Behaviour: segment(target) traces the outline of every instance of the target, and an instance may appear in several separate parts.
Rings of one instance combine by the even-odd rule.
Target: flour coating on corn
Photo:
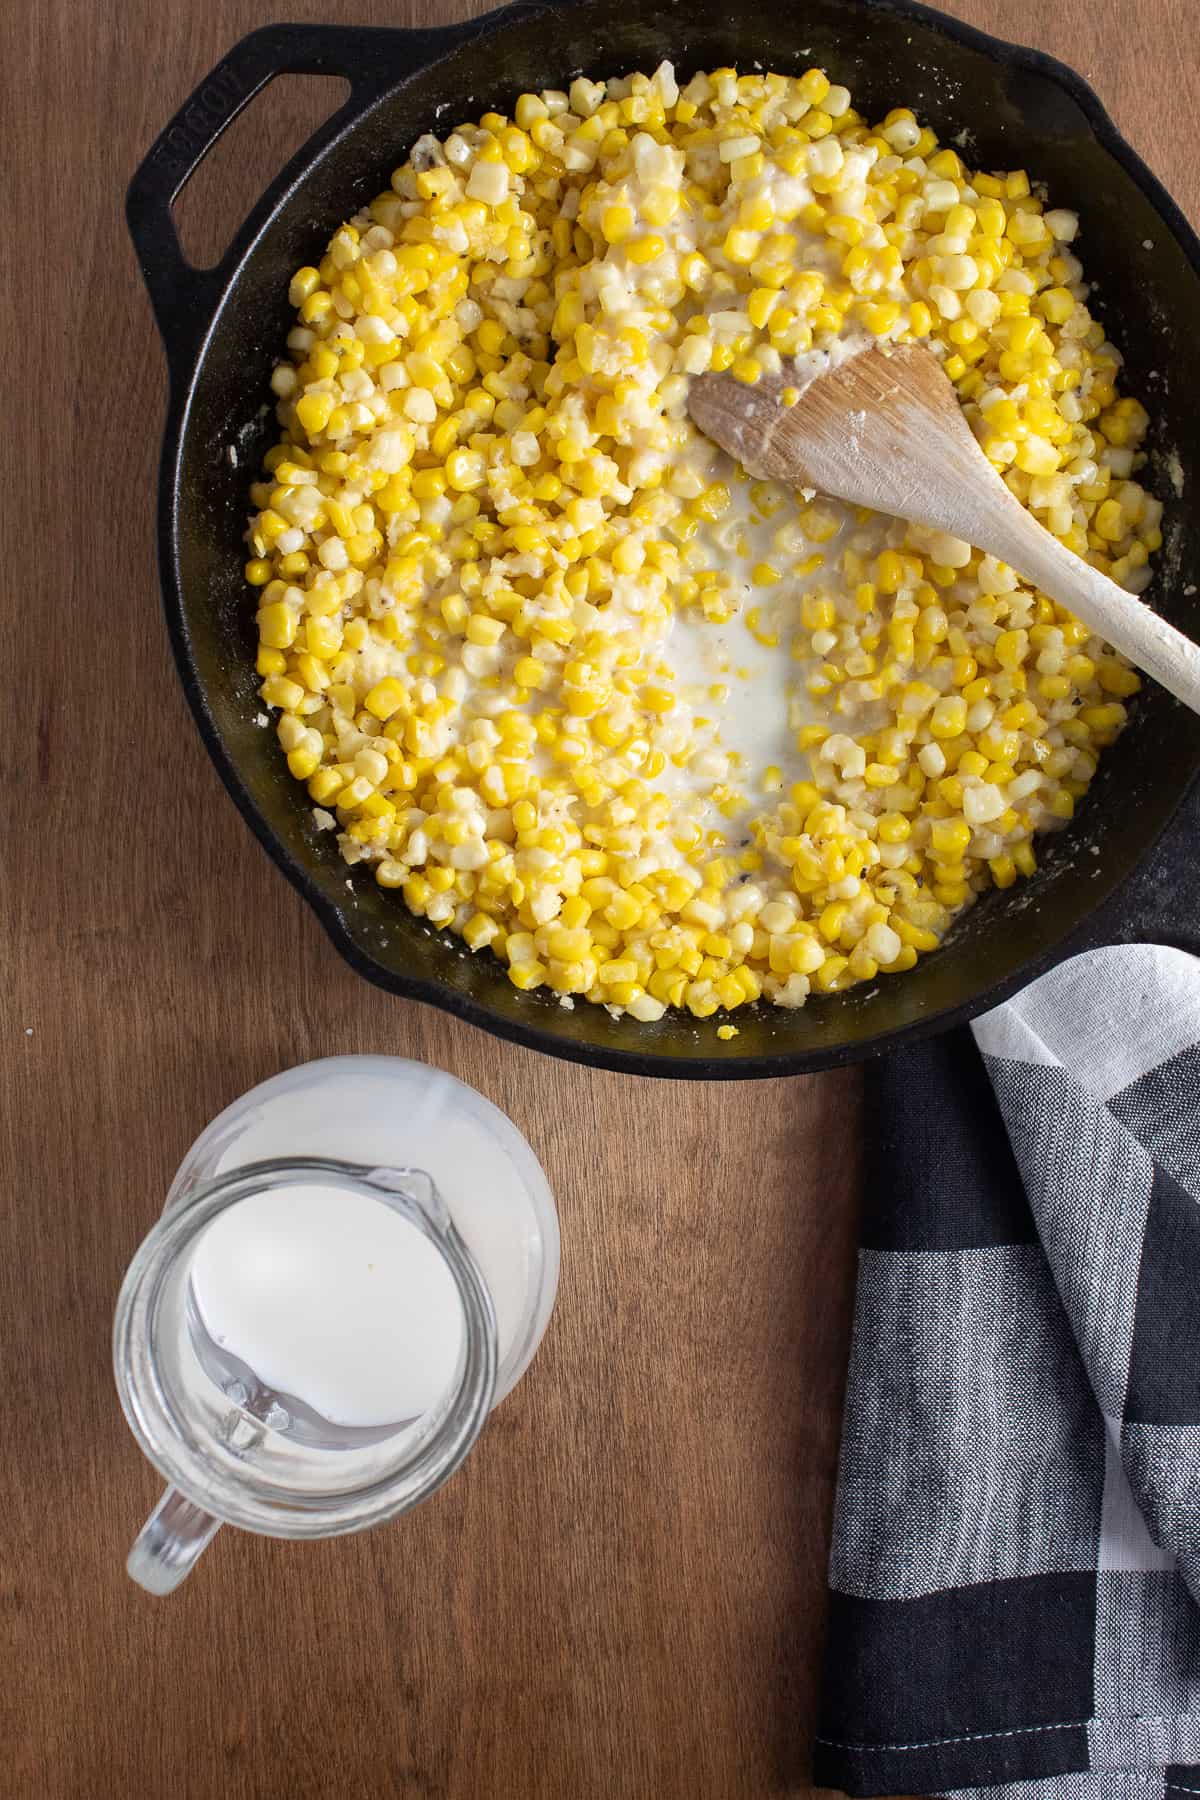
[[[1136,593],[1147,583],[1162,508],[1134,479],[1147,414],[1115,391],[1121,358],[1087,308],[1073,213],[1047,207],[1024,173],[972,173],[904,108],[871,127],[827,76],[699,74],[681,88],[666,64],[654,73],[521,97],[513,111],[419,140],[391,183],[290,285],[298,320],[273,379],[282,436],[254,490],[247,580],[258,589],[259,672],[287,762],[350,863],[364,863],[416,913],[503,960],[514,986],[588,998],[649,1022],[674,1005],[702,1018],[764,997],[784,1005],[912,967],[982,890],[1033,873],[1035,834],[1068,820],[1124,720],[1137,675],[1072,616],[964,542],[746,478],[692,428],[685,411],[690,377],[719,369],[748,382],[857,340],[927,341],[941,359],[986,454],[1021,501],[1061,540]]]

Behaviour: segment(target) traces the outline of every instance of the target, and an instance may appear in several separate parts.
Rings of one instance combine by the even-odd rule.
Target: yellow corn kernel
[[[616,245],[623,242],[633,230],[635,218],[632,208],[626,204],[620,203],[607,206],[601,217],[601,231],[607,243]]]
[[[818,920],[818,928],[822,937],[829,943],[835,942],[839,937],[848,912],[847,904],[839,901],[830,903],[823,909]]]
[[[286,603],[279,601],[264,607],[257,614],[260,643],[266,647],[282,650],[290,647],[295,640],[297,629],[297,615]]]
[[[970,842],[971,830],[964,820],[938,820],[933,821],[931,829],[931,847],[934,855],[946,860],[958,861],[966,852]]]
[[[601,963],[597,971],[598,979],[606,985],[631,985],[638,981],[639,969],[636,961],[626,958],[618,958]]]
[[[641,700],[647,710],[660,716],[666,715],[674,709],[676,702],[676,696],[669,688],[650,685],[641,689]]]
[[[728,232],[722,245],[723,252],[728,261],[737,266],[747,266],[753,262],[758,253],[761,237],[758,232],[738,227],[732,227]]]
[[[1022,629],[1002,632],[995,642],[994,649],[996,657],[1002,668],[1010,670],[1018,668],[1024,660],[1028,646],[1028,633]]]
[[[507,333],[503,325],[496,319],[486,318],[477,327],[475,337],[479,349],[488,355],[499,355],[507,340]]]
[[[657,233],[649,233],[629,243],[626,252],[627,260],[636,265],[646,265],[656,260],[664,254],[666,247],[664,239]]]
[[[298,421],[310,438],[317,436],[325,429],[335,408],[335,396],[328,391],[311,391],[304,394],[297,400],[295,409]]]
[[[331,294],[324,290],[318,289],[305,297],[299,308],[299,316],[306,325],[318,324],[330,315],[333,308],[333,299]]]
[[[893,921],[893,927],[904,943],[918,952],[928,952],[937,948],[939,940],[936,933],[897,916]]]
[[[451,452],[446,461],[445,470],[446,477],[451,487],[460,492],[468,492],[481,485],[485,476],[485,466],[482,454],[477,451],[459,449]]]
[[[532,961],[512,965],[508,970],[508,979],[512,985],[522,991],[527,991],[540,985],[546,980],[548,972],[546,965],[536,959]]]
[[[514,679],[522,688],[541,689],[548,681],[548,670],[545,664],[534,656],[525,656],[518,659],[513,670]]]
[[[321,760],[322,750],[308,744],[301,744],[288,754],[287,759],[289,771],[294,778],[301,781],[307,781],[318,769]]]
[[[315,657],[327,659],[334,657],[342,647],[344,639],[344,627],[340,618],[330,615],[315,615],[310,614],[305,623],[305,636],[308,652]],[[314,598],[311,594],[308,598],[310,607]]]
[[[1102,658],[1098,668],[1098,678],[1103,691],[1123,699],[1138,691],[1141,685],[1140,678],[1135,670],[1110,658]]]
[[[290,305],[297,308],[321,285],[321,278],[319,270],[311,266],[305,266],[297,270],[290,283],[288,296]]]
[[[848,968],[848,958],[838,955],[829,955],[811,976],[813,986],[820,992],[829,992],[834,990],[840,979]]]
[[[1112,498],[1104,500],[1097,510],[1093,522],[1093,528],[1100,537],[1108,542],[1117,542],[1128,534],[1120,504]]]
[[[668,224],[678,211],[680,202],[678,193],[666,183],[659,183],[648,190],[641,202],[641,215],[646,222],[654,226],[660,226]]]
[[[475,613],[471,615],[467,623],[465,635],[469,643],[482,647],[493,647],[499,643],[504,634],[506,628],[503,620],[484,614]]]
[[[878,822],[877,829],[880,841],[887,844],[898,844],[907,840],[911,831],[910,821],[902,814],[893,812],[881,815]]]
[[[761,286],[752,292],[747,301],[746,309],[752,325],[758,330],[764,329],[780,298],[778,290]]]
[[[944,697],[936,702],[930,715],[929,724],[931,735],[937,740],[948,740],[959,736],[966,728],[968,710],[966,701],[960,695]]]
[[[834,602],[831,598],[810,593],[803,596],[801,602],[801,622],[809,632],[827,632],[833,630],[836,623],[836,611]]]
[[[462,936],[472,950],[477,951],[494,943],[501,932],[501,927],[495,919],[482,912],[475,912],[462,928]]]
[[[318,804],[326,804],[346,786],[346,780],[342,771],[335,767],[325,766],[317,770],[308,782],[308,791],[311,798]]]
[[[641,919],[643,911],[641,903],[628,892],[618,891],[603,910],[604,917],[619,930],[628,930]]]
[[[832,214],[825,218],[824,227],[828,235],[850,246],[859,245],[864,235],[865,227],[858,217],[848,214]]]
[[[871,334],[880,337],[886,336],[894,329],[900,318],[900,305],[893,301],[880,301],[865,306],[862,311],[862,320],[865,327]]]
[[[305,691],[301,685],[281,674],[271,674],[262,683],[259,691],[262,698],[268,705],[276,706],[288,712],[293,712],[301,706],[305,696]]]
[[[404,705],[406,697],[405,690],[399,681],[390,676],[380,681],[368,692],[363,703],[366,708],[373,716],[381,721],[387,721]]]

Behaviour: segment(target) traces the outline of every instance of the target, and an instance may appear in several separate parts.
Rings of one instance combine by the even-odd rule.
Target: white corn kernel
[[[927,183],[924,190],[924,199],[927,210],[944,212],[959,203],[959,190],[954,182],[943,179],[934,179]]]
[[[757,135],[747,134],[723,140],[719,147],[719,155],[721,162],[727,164],[746,156],[752,155],[761,148],[762,141]]]
[[[1043,214],[1043,222],[1057,240],[1062,243],[1072,243],[1077,235],[1079,224],[1078,214],[1066,209],[1053,209]]]
[[[963,784],[963,816],[971,827],[988,824],[1003,813],[1007,806],[1003,790],[994,784],[975,779]]]
[[[887,965],[894,961],[900,954],[902,942],[899,936],[891,927],[881,922],[877,922],[868,928],[864,941],[869,954],[881,965]]]
[[[509,190],[509,170],[503,162],[476,162],[468,179],[466,191],[469,198],[482,201],[489,206],[498,206],[507,198]]]
[[[403,411],[408,418],[417,423],[431,423],[436,419],[438,409],[432,393],[422,387],[412,387],[405,392],[403,403]]]

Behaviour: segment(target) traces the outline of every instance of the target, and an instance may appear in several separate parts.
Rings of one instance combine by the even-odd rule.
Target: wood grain
[[[10,248],[0,292],[6,490],[0,509],[0,659],[5,696],[3,842],[0,1379],[6,1419],[0,1478],[0,1741],[12,1800],[85,1798],[529,1800],[566,1795],[727,1800],[805,1792],[853,1256],[860,1085],[854,1073],[743,1088],[640,1083],[548,1061],[370,989],[347,970],[236,818],[198,744],[177,688],[158,614],[151,505],[164,387],[162,361],[120,216],[126,178],[171,110],[236,37],[271,16],[405,24],[455,16],[437,0],[294,0],[290,3],[44,0],[4,10],[5,148],[0,177]],[[454,1482],[419,1514],[357,1541],[290,1547],[223,1532],[194,1579],[170,1602],[153,1602],[127,1584],[122,1558],[158,1487],[124,1428],[110,1380],[108,1332],[119,1277],[193,1135],[228,1100],[274,1070],[314,1055],[369,1049],[424,1057],[479,1085],[528,1132],[560,1198],[565,1244],[560,1306],[539,1358]],[[1192,127],[1200,105],[1192,0],[1102,0],[961,0],[952,10],[1067,57],[1093,79],[1138,147],[1193,213],[1200,209]],[[214,174],[189,197],[189,243],[211,250],[320,113],[320,84],[289,82],[254,107]]]

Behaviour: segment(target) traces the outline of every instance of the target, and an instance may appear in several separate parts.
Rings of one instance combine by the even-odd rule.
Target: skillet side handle
[[[351,82],[349,98],[294,158],[297,167],[372,99],[493,22],[490,17],[429,30],[272,24],[250,33],[204,78],[164,129],[131,180],[126,199],[127,222],[173,375],[187,364],[211,318],[233,262],[253,234],[271,196],[291,178],[292,164],[280,177],[267,198],[241,228],[220,264],[198,271],[184,256],[172,216],[172,204],[223,131],[274,77],[288,72],[338,76]]]

